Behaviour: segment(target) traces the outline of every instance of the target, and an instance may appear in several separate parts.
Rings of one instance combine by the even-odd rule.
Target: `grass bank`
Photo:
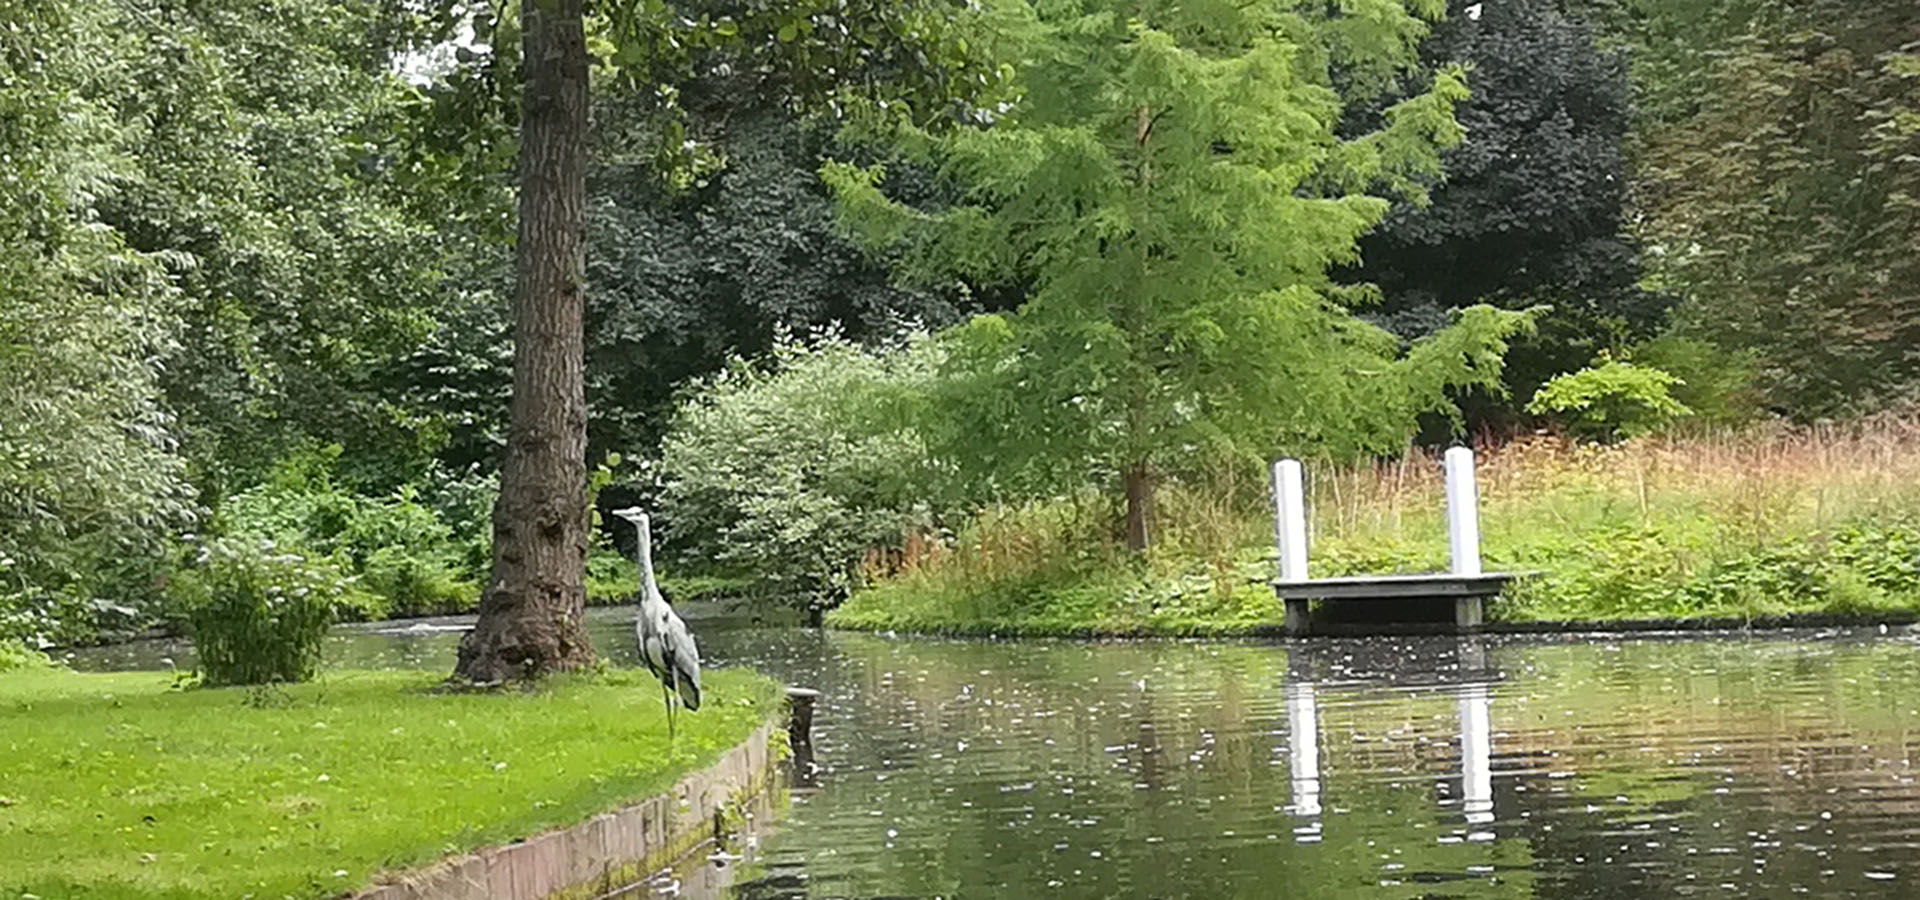
[[[1544,571],[1492,605],[1491,616],[1501,622],[1746,622],[1800,617],[1903,618],[1920,615],[1920,420],[1892,419],[1852,425],[1682,439],[1657,437],[1605,448],[1540,437],[1482,452],[1481,466],[1483,554],[1487,568]],[[989,511],[951,543],[909,548],[896,568],[831,615],[828,623],[845,628],[999,634],[1229,634],[1271,630],[1283,616],[1266,582],[1275,566],[1263,486],[1251,474],[1166,486],[1160,499],[1161,545],[1144,560],[1121,553],[1104,523],[1111,510],[1088,498]],[[1391,463],[1342,467],[1310,464],[1312,576],[1439,571],[1448,565],[1439,459],[1414,453]]]
[[[266,692],[241,689],[179,689],[164,673],[82,674],[50,667],[0,672],[0,844],[0,895],[73,898],[336,897],[372,883],[377,875],[563,825],[666,789],[748,736],[780,702],[777,684],[747,671],[710,672],[707,707],[679,719],[677,740],[669,747],[658,685],[643,672],[623,671],[556,681],[537,691],[496,695],[433,694],[437,675],[413,672],[331,672],[318,682]]]

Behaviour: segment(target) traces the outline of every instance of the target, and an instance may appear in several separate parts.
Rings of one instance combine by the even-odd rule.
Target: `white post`
[[[1451,574],[1458,576],[1476,576],[1482,573],[1479,548],[1478,499],[1474,470],[1474,455],[1469,447],[1455,447],[1446,451],[1444,458],[1447,512],[1451,557]]]
[[[1276,545],[1278,554],[1279,580],[1286,582],[1303,582],[1308,580],[1306,514],[1301,463],[1295,459],[1281,459],[1272,465],[1272,479]]]

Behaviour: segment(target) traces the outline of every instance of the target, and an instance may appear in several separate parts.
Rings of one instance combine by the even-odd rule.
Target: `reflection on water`
[[[1290,809],[1295,815],[1313,818],[1313,823],[1308,832],[1317,840],[1319,831],[1318,818],[1323,810],[1320,803],[1319,726],[1315,689],[1312,681],[1297,681],[1286,684],[1289,758],[1293,804]]]
[[[981,642],[727,627],[686,610],[712,665],[748,664],[823,691],[815,723],[813,787],[795,789],[784,819],[745,864],[730,889],[739,898],[1018,896],[1373,897],[1920,896],[1920,797],[1912,761],[1920,730],[1920,661],[1912,634],[1794,632],[1737,638],[1403,638],[1304,642]],[[338,633],[328,651],[332,664],[449,667],[458,632],[404,627]],[[90,652],[78,665],[153,667],[167,654],[187,666],[185,647],[153,646]],[[605,653],[630,663],[629,612],[595,611],[593,627]]]

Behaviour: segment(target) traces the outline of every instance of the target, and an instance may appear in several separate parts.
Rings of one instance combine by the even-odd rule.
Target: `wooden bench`
[[[1311,633],[1311,602],[1317,600],[1327,604],[1387,600],[1428,599],[1453,601],[1455,631],[1476,632],[1484,623],[1484,601],[1501,591],[1510,581],[1524,573],[1484,573],[1469,575],[1439,573],[1433,574],[1362,576],[1291,581],[1275,580],[1273,585],[1285,608],[1285,628],[1288,636],[1304,636]]]

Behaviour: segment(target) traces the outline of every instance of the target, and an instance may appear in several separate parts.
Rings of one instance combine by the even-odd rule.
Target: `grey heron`
[[[674,728],[674,696],[690,711],[698,710],[701,701],[700,664],[697,646],[690,632],[659,591],[652,566],[650,518],[639,506],[617,509],[613,514],[635,524],[638,532],[637,557],[640,573],[639,615],[634,627],[642,661],[661,682],[671,738]]]

